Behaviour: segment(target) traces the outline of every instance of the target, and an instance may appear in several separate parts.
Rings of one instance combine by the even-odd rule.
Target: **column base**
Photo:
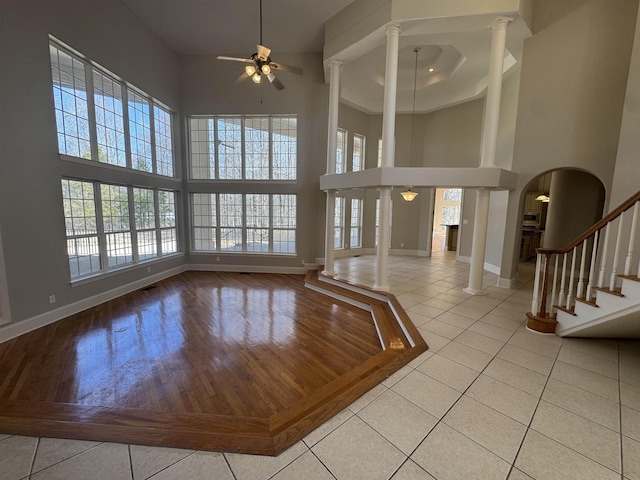
[[[332,270],[324,270],[320,273],[322,273],[322,275],[329,277],[334,277],[336,274],[336,272]]]
[[[464,288],[463,291],[470,294],[479,296],[483,295],[487,295],[487,292],[483,290],[479,290],[471,288],[472,287],[466,287],[468,288]]]
[[[374,290],[382,291],[387,292],[389,291],[389,285],[376,285],[374,284],[372,288]]]

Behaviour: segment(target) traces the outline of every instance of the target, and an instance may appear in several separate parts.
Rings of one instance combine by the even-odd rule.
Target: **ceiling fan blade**
[[[251,78],[245,73],[241,73],[236,79],[234,83],[238,84],[239,83],[243,82],[245,80]]]
[[[269,64],[272,69],[285,71],[301,75],[303,74],[303,69],[299,67],[286,65],[281,63],[275,62],[270,62],[270,64]]]
[[[217,59],[222,60],[234,61],[248,63],[253,63],[255,62],[251,59],[241,58],[237,57],[219,56],[218,55]]]
[[[284,85],[282,83],[273,73],[269,73],[267,76],[268,80],[274,85],[277,90],[281,90],[284,89]]]
[[[260,45],[257,45],[257,55],[259,59],[266,62],[271,52],[271,49],[267,48],[266,46],[262,45],[258,44]]]

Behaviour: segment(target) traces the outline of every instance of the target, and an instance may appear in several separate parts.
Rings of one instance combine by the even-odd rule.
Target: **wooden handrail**
[[[588,238],[592,236],[595,232],[601,229],[625,211],[632,207],[636,202],[640,200],[640,190],[615,209],[608,214],[578,237],[572,241],[569,245],[561,249],[548,249],[540,248],[536,249],[536,253],[549,254],[563,254],[568,252]]]

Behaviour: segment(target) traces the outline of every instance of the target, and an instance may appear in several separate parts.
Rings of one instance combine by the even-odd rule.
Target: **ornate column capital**
[[[488,29],[494,30],[497,26],[507,25],[515,19],[512,17],[506,17],[502,16],[497,18],[496,18],[492,23],[487,26],[487,30]]]

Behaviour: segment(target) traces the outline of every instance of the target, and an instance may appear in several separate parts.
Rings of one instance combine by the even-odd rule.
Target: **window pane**
[[[156,230],[150,230],[146,231],[137,231],[137,242],[138,256],[139,260],[143,260],[157,256],[157,241]]]
[[[350,248],[361,247],[362,214],[362,199],[351,199],[351,210],[350,233]]]
[[[272,120],[273,124],[272,143],[273,141],[273,179],[278,180],[292,180],[296,179],[297,150],[297,118],[274,117]]]
[[[222,118],[217,120],[217,139],[213,135],[211,142],[217,143],[219,168],[218,179],[242,179],[242,127],[240,118]],[[213,131],[209,131],[211,136]]]
[[[462,190],[460,189],[449,189],[445,191],[443,195],[443,199],[447,201],[461,201]]]
[[[336,197],[335,200],[334,228],[334,248],[344,248],[344,197]]]
[[[353,172],[362,170],[364,167],[364,144],[365,140],[363,136],[354,133],[353,146],[353,153],[352,168]]]
[[[217,249],[216,234],[216,194],[192,194],[192,213],[194,244],[194,249],[198,251],[213,251]]]
[[[168,176],[173,176],[173,152],[172,137],[171,114],[166,110],[154,104],[154,121],[155,141],[156,163],[156,170],[158,174]]]
[[[295,253],[296,249],[295,243],[296,225],[296,196],[283,194],[281,195],[276,194],[272,196],[273,206],[273,251],[277,253]]]
[[[151,144],[150,113],[150,105],[148,100],[129,88],[128,93],[128,107],[131,149],[132,168],[152,173],[153,169]]]
[[[97,222],[96,217],[93,183],[64,179],[62,181],[63,201],[65,218],[67,242],[67,250],[71,279],[97,272],[101,270],[100,252],[96,226]]]
[[[346,165],[345,166],[346,158],[346,131],[338,129],[337,133],[336,156],[336,173],[344,173]]]
[[[170,227],[176,227],[175,200],[175,193],[171,191],[158,190],[158,200],[159,212],[160,226],[161,228]]]
[[[248,179],[269,179],[269,118],[245,118],[245,127],[244,131],[245,139],[245,177]]]
[[[258,252],[269,252],[269,195],[265,194],[246,194],[246,216],[247,238],[247,251]]]
[[[133,261],[129,214],[129,200],[127,187],[121,186],[101,184],[103,226],[106,236],[108,266],[116,266],[125,264]]]
[[[152,229],[156,228],[155,219],[155,214],[154,193],[152,189],[133,188],[134,206],[134,213],[136,230]]]
[[[237,251],[242,251],[242,237],[243,215],[242,194],[219,194],[220,210],[220,250]]]
[[[212,119],[200,118],[189,118],[189,125],[190,148],[191,168],[191,176],[195,179],[212,179],[216,178],[215,169],[215,139],[214,122]]]
[[[88,116],[87,90],[86,85],[84,64],[55,46],[50,45],[53,91],[58,139],[59,153],[82,158],[91,159],[90,132]]]
[[[98,71],[94,69],[93,74],[96,123],[98,150],[98,161],[126,168],[126,156],[122,93],[121,85]]]
[[[161,244],[162,254],[164,255],[177,252],[177,246],[176,229],[174,228],[161,229]]]

